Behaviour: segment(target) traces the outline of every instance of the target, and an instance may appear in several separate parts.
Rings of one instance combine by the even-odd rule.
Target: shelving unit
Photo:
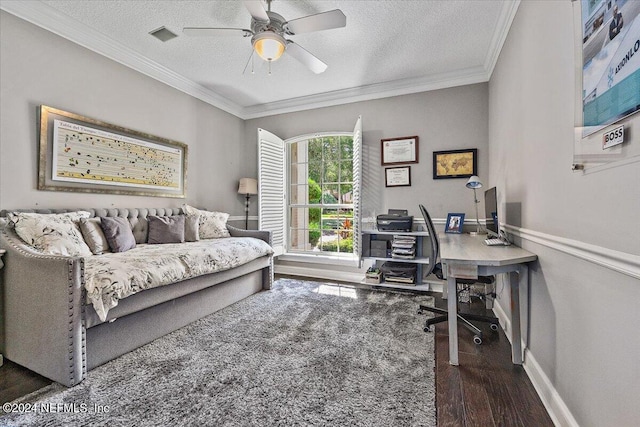
[[[425,244],[425,238],[430,237],[427,231],[413,231],[409,232],[401,231],[392,231],[362,230],[362,259],[373,260],[375,266],[379,268],[381,264],[388,261],[407,264],[417,264],[417,284],[405,284],[393,282],[387,282],[383,281],[378,284],[369,283],[364,280],[360,283],[372,286],[377,286],[402,289],[419,290],[426,291],[430,290],[430,283],[423,281],[423,265],[428,265],[430,261],[429,256],[424,256],[424,248],[429,246]],[[392,258],[390,254],[383,256],[371,256],[371,241],[391,241],[394,236],[410,236],[416,238],[416,256],[412,259],[408,259]]]

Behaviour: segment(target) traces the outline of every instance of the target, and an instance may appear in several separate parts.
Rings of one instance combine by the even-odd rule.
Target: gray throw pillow
[[[156,216],[150,215],[148,218],[148,244],[154,244],[177,243],[183,243],[185,240],[185,215],[163,216]]]
[[[100,224],[112,252],[123,252],[136,247],[136,242],[129,221],[125,218],[121,217],[100,217]]]
[[[199,216],[193,216],[181,215],[185,217],[185,241],[192,242],[199,241]]]
[[[80,218],[80,229],[86,243],[89,247],[92,253],[96,255],[99,255],[110,250],[108,242],[101,228],[101,222],[99,217],[93,218]]]

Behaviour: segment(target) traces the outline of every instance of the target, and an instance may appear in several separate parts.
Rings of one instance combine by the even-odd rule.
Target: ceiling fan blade
[[[346,17],[340,9],[336,9],[331,11],[321,13],[300,18],[289,21],[283,24],[283,28],[287,34],[292,35],[319,31],[336,28],[345,27],[346,25]]]
[[[207,37],[214,36],[238,36],[249,37],[253,36],[253,32],[249,30],[245,29],[231,28],[220,28],[198,27],[183,27],[183,34],[196,37],[201,36]]]
[[[328,66],[323,62],[303,48],[297,44],[287,39],[287,46],[285,52],[289,54],[304,65],[308,67],[312,71],[317,74],[324,72]]]
[[[249,12],[252,17],[257,21],[264,22],[269,22],[270,20],[261,2],[255,0],[251,1],[249,0],[243,2],[245,7]]]

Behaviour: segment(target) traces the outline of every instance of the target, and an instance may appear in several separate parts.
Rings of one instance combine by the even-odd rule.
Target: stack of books
[[[393,237],[392,246],[392,258],[397,259],[415,259],[416,253],[416,236],[409,236],[397,235]]]

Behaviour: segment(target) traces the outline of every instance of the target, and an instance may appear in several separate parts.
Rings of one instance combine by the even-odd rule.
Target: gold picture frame
[[[186,197],[186,185],[188,146],[183,143],[136,131],[54,108],[42,105],[38,109],[39,133],[39,151],[38,190],[95,193],[182,198]]]

